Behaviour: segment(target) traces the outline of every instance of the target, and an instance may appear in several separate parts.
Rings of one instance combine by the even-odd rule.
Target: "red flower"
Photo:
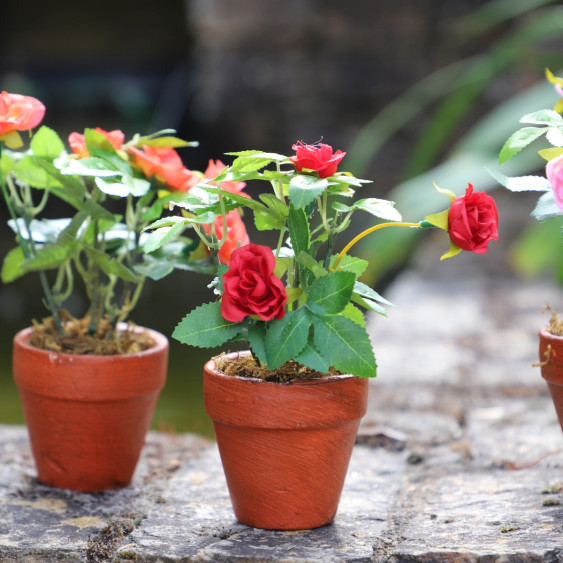
[[[288,159],[296,166],[297,171],[301,173],[303,169],[308,169],[317,171],[320,178],[325,178],[333,175],[337,172],[338,165],[346,153],[338,149],[334,154],[331,146],[321,143],[317,145],[308,145],[299,141],[291,147],[296,151],[296,155]]]
[[[221,314],[229,322],[240,322],[248,316],[257,316],[264,321],[268,321],[274,318],[279,319],[285,317],[285,305],[287,301],[287,295],[282,281],[273,274],[275,263],[275,258],[272,251],[269,247],[251,243],[233,251],[229,268],[223,277],[224,292],[221,303]]]
[[[136,164],[147,177],[156,176],[157,180],[174,190],[186,192],[194,185],[198,183],[199,179],[198,175],[187,169],[183,164],[181,159],[176,150],[170,147],[156,147],[144,145],[142,151],[132,146],[129,150],[134,154],[135,158]]]
[[[498,211],[493,198],[484,192],[473,192],[473,185],[469,183],[465,195],[455,198],[450,208],[448,216],[448,229],[450,237],[453,243],[463,250],[472,251],[477,254],[482,254],[488,251],[488,243],[492,240],[498,240]]]
[[[21,147],[22,142],[17,131],[25,131],[36,127],[43,119],[45,112],[45,107],[40,101],[35,98],[18,94],[12,94],[2,91],[0,94],[0,140],[5,140],[7,145],[13,148]]]
[[[238,248],[249,244],[250,240],[244,223],[237,209],[229,211],[226,215],[227,223],[227,236],[226,240],[222,245],[219,251],[218,256],[221,263],[226,264],[230,263],[232,252]],[[223,216],[220,215],[215,218],[214,225],[214,233],[219,240],[223,235]],[[210,224],[204,224],[204,228],[208,235],[212,232]]]
[[[77,132],[72,132],[68,138],[70,147],[73,152],[81,158],[85,158],[90,156],[86,145],[84,135]],[[121,149],[125,138],[124,133],[120,130],[115,130],[108,132],[96,126],[95,130],[103,135],[111,144],[116,150]]]

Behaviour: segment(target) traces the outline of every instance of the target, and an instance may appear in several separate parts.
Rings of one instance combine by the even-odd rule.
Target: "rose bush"
[[[487,253],[488,245],[491,240],[498,240],[498,211],[493,198],[484,192],[473,192],[473,185],[469,184],[464,195],[454,199],[450,208],[448,216],[448,229],[450,237],[453,243],[463,250],[472,251],[477,254]]]
[[[185,228],[193,228],[214,251],[218,259],[217,277],[211,285],[218,296],[218,300],[198,306],[181,320],[172,336],[181,342],[199,347],[215,347],[238,340],[247,340],[257,362],[273,371],[291,360],[323,374],[332,368],[361,377],[376,376],[376,364],[371,343],[360,307],[382,314],[389,303],[375,291],[359,280],[369,263],[346,254],[356,242],[375,230],[391,227],[426,228],[438,227],[448,231],[448,209],[417,223],[404,223],[393,203],[379,198],[365,198],[350,202],[355,190],[367,182],[345,172],[338,172],[338,166],[345,153],[323,144],[309,145],[299,142],[292,146],[297,153],[291,157],[262,151],[246,151],[230,154],[236,158],[230,166],[218,169],[216,178],[206,178],[190,189],[185,200],[176,204],[183,208],[181,217],[171,217],[156,223],[147,243],[150,249],[158,249],[161,240],[170,240],[170,232],[180,238]],[[486,250],[485,242],[496,237],[495,206],[481,194],[473,194],[471,187],[462,199],[469,229],[461,232],[463,245],[481,253]],[[258,231],[278,231],[276,249],[253,243],[232,250],[230,235],[219,237],[225,221],[242,207],[254,213],[254,224]],[[383,221],[359,234],[338,253],[334,251],[336,238],[350,225],[351,217],[358,211],[366,212]],[[273,193],[261,193],[256,201],[241,192],[242,183],[259,179],[269,183]],[[452,256],[462,251],[451,238],[450,250],[444,257]],[[225,244],[231,253],[228,266],[220,256]],[[453,193],[441,190],[452,202],[457,199]],[[209,236],[213,224],[215,237]],[[478,222],[486,219],[486,228]],[[170,229],[162,235],[159,229]]]
[[[232,252],[229,269],[223,276],[223,287],[224,291],[221,302],[221,314],[227,321],[235,323],[243,321],[246,317],[257,316],[263,321],[269,321],[274,318],[280,319],[285,316],[285,305],[287,301],[287,296],[283,282],[273,274],[276,262],[272,250],[268,247],[251,243]]]

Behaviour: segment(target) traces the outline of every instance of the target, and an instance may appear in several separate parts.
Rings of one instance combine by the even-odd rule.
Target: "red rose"
[[[471,251],[477,254],[482,254],[488,251],[488,243],[492,240],[498,240],[498,211],[493,198],[484,192],[473,192],[473,185],[469,183],[465,195],[457,197],[451,205],[448,216],[448,229],[451,240],[462,250]]]
[[[325,178],[333,175],[337,172],[338,165],[346,153],[338,149],[334,154],[331,146],[321,143],[314,145],[308,145],[299,141],[291,147],[296,151],[296,155],[288,159],[296,166],[297,171],[301,173],[304,168],[317,171],[320,178]]]
[[[247,197],[251,197],[247,194],[241,192],[246,187],[246,183],[241,181],[223,181],[221,184],[221,189],[231,193]],[[204,173],[204,177],[211,180],[219,175],[219,173],[227,166],[219,160],[213,161],[211,158],[208,163],[208,166]],[[212,181],[209,185],[215,185]]]
[[[256,315],[265,322],[274,318],[279,319],[285,317],[285,305],[287,301],[287,296],[283,282],[273,274],[275,263],[275,258],[272,251],[269,247],[252,243],[236,249],[232,252],[229,269],[223,276],[223,283],[224,291],[221,303],[221,314],[229,322],[240,322],[248,316]]]
[[[239,211],[235,209],[230,211],[226,214],[227,224],[227,238],[220,248],[218,255],[220,262],[229,265],[232,253],[235,249],[246,245],[250,242],[245,225],[240,215]],[[214,233],[219,240],[223,235],[223,216],[220,215],[215,218],[214,227]],[[211,226],[208,224],[204,224],[204,228],[208,235],[211,233]]]
[[[85,158],[90,155],[86,146],[84,135],[77,132],[72,132],[68,138],[71,150],[81,158]],[[125,138],[124,133],[120,130],[114,130],[110,132],[104,130],[96,126],[95,130],[103,135],[111,144],[116,150],[121,149]]]
[[[170,147],[162,147],[144,146],[142,151],[132,146],[129,150],[134,154],[135,158],[136,164],[147,177],[156,176],[157,180],[174,190],[186,192],[194,185],[199,182],[199,176],[186,168],[176,150]]]

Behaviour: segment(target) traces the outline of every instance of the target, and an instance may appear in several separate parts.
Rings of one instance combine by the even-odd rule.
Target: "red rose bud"
[[[455,198],[448,213],[448,232],[453,243],[463,250],[472,251],[477,254],[482,254],[488,251],[488,243],[492,240],[498,240],[498,211],[494,199],[484,192],[473,192],[473,185],[469,183],[465,195]]]
[[[314,145],[308,145],[299,141],[291,147],[296,151],[296,155],[288,159],[295,165],[298,172],[301,173],[303,169],[316,170],[320,178],[325,178],[334,175],[337,171],[338,166],[346,153],[338,149],[334,154],[331,146],[321,143]]]
[[[223,276],[223,285],[224,291],[221,302],[221,315],[229,322],[240,322],[246,317],[255,315],[267,322],[273,318],[280,319],[285,316],[285,305],[287,301],[287,296],[283,282],[273,274],[275,263],[275,256],[269,247],[251,243],[234,250],[231,255],[229,269]]]

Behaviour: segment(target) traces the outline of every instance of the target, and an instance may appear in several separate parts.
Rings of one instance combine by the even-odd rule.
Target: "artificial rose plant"
[[[237,340],[247,340],[258,363],[273,370],[292,360],[323,374],[331,368],[361,377],[375,377],[376,364],[362,309],[384,314],[388,301],[359,279],[368,265],[366,260],[350,256],[348,252],[356,242],[373,231],[391,227],[424,228],[438,227],[449,233],[450,247],[443,259],[467,250],[480,254],[486,252],[488,243],[498,238],[498,215],[494,200],[485,193],[475,192],[470,184],[462,196],[437,188],[451,200],[448,209],[416,223],[405,223],[391,201],[371,197],[352,201],[355,191],[367,182],[337,169],[346,154],[323,143],[309,145],[299,142],[292,147],[296,154],[291,156],[255,151],[230,153],[235,157],[231,165],[219,171],[216,176],[191,187],[185,200],[175,203],[182,208],[182,214],[161,219],[150,226],[153,230],[145,245],[147,251],[154,252],[163,241],[180,235],[188,228],[194,228],[212,250],[219,273],[212,285],[218,299],[193,309],[176,327],[173,336],[181,342],[200,347],[214,347]],[[240,247],[229,250],[228,260],[221,260],[221,243],[228,243],[228,231],[218,232],[205,227],[243,207],[252,211],[257,231],[278,231],[274,248],[239,238]],[[336,246],[357,211],[364,211],[383,221],[361,233],[338,252]],[[263,180],[272,189],[255,199],[242,196],[232,185],[255,180]]]
[[[10,282],[29,272],[39,273],[47,305],[59,333],[63,335],[65,322],[61,316],[61,307],[74,290],[76,277],[81,279],[89,301],[88,310],[81,313],[89,320],[89,333],[94,336],[102,320],[112,331],[118,322],[126,320],[137,303],[146,278],[160,279],[175,268],[214,272],[209,251],[201,245],[199,238],[177,237],[172,241],[163,240],[156,252],[141,252],[145,227],[160,217],[174,200],[185,198],[190,189],[207,175],[216,175],[223,165],[213,161],[205,173],[190,170],[184,166],[176,148],[193,145],[174,136],[174,131],[167,130],[146,136],[134,135],[128,142],[121,130],[108,131],[98,128],[72,133],[68,140],[71,151],[67,151],[59,135],[44,125],[34,134],[30,131],[42,122],[45,112],[44,104],[32,97],[0,92],[0,185],[11,217],[9,225],[16,235],[17,246],[5,257],[1,274],[3,282]],[[236,232],[237,242],[231,244],[231,251],[246,234],[237,209],[226,220]],[[54,210],[48,206],[52,197],[59,202],[56,212],[67,214],[60,218],[47,218]],[[24,145],[21,133],[28,132],[28,146]],[[218,215],[217,222],[223,230],[223,218]],[[239,193],[243,186],[236,184],[235,191]],[[229,247],[226,240],[224,255]]]

